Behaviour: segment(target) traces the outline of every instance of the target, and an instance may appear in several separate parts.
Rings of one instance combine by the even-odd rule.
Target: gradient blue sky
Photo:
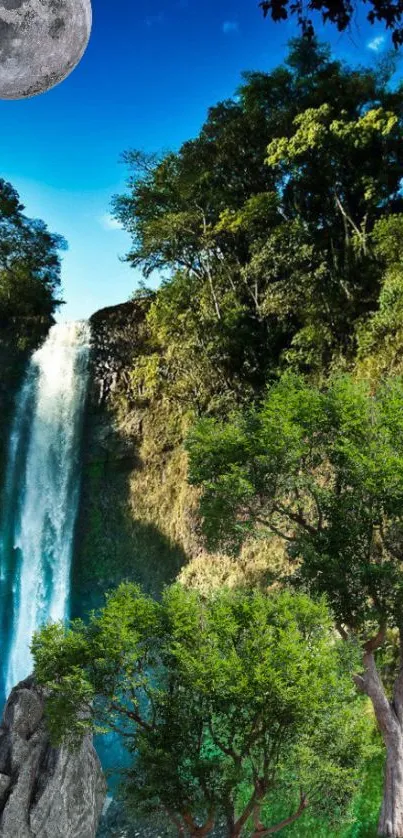
[[[243,69],[270,69],[283,60],[288,38],[295,34],[294,25],[263,21],[255,0],[144,0],[93,0],[93,29],[88,49],[81,63],[66,81],[47,93],[24,101],[0,101],[0,147],[1,175],[12,182],[19,191],[28,215],[42,217],[51,229],[65,235],[70,247],[63,260],[63,291],[66,302],[60,319],[85,318],[97,309],[128,299],[138,281],[138,274],[118,259],[128,250],[129,238],[113,224],[109,215],[111,196],[124,188],[125,169],[118,159],[122,151],[133,146],[147,150],[174,148],[198,131],[209,105],[234,93]],[[335,55],[353,63],[372,63],[390,43],[382,28],[370,27],[364,20],[342,37],[329,25],[320,34],[330,40]]]

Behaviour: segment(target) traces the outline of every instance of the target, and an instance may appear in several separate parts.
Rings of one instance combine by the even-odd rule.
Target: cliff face
[[[78,751],[70,752],[66,748],[57,749],[51,746],[44,719],[44,697],[42,691],[34,685],[32,679],[26,679],[13,689],[6,705],[0,730],[0,838],[95,838],[98,823],[105,795],[105,783],[100,764],[90,737],[86,737]]]
[[[84,429],[82,482],[72,583],[73,597],[73,613],[82,614],[99,603],[104,592],[124,579],[136,580],[155,595],[165,583],[174,579],[185,560],[184,550],[169,533],[169,526],[161,528],[153,513],[153,490],[150,486],[149,458],[144,453],[145,426],[148,420],[147,411],[128,408],[124,400],[125,385],[135,353],[141,351],[141,335],[144,313],[138,304],[128,303],[100,311],[91,318],[93,342],[90,381]],[[158,466],[159,476],[163,481],[164,465],[161,459]],[[172,514],[171,503],[166,499]]]
[[[187,428],[171,402],[162,396],[153,401],[140,398],[133,403],[127,396],[134,359],[144,351],[145,317],[148,301],[136,301],[101,310],[91,318],[93,341],[91,378],[84,432],[82,489],[73,575],[73,613],[81,615],[99,603],[104,592],[124,579],[135,580],[155,596],[179,574],[185,583],[206,587],[219,583],[232,585],[253,577],[253,581],[266,577],[268,568],[280,559],[281,550],[272,544],[269,557],[262,543],[249,545],[239,559],[210,555],[204,550],[197,520],[197,491],[187,484],[187,456],[182,444]]]

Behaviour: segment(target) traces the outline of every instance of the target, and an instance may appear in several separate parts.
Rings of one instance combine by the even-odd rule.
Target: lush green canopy
[[[156,297],[150,299],[148,348],[134,369],[132,396],[150,398],[162,392],[184,408],[201,413],[228,409],[232,402],[252,398],[271,376],[288,364],[300,370],[321,373],[332,365],[354,357],[359,329],[376,308],[385,274],[385,250],[376,246],[374,232],[380,222],[401,211],[400,185],[403,174],[402,90],[387,86],[393,66],[385,65],[376,72],[351,68],[331,59],[328,48],[302,40],[292,42],[287,63],[269,73],[246,73],[236,96],[211,108],[198,137],[183,144],[179,151],[150,157],[134,150],[124,155],[129,171],[128,192],[115,198],[115,213],[133,240],[128,260],[148,276],[156,270],[166,276]]]
[[[167,590],[159,604],[128,583],[109,596],[105,607],[85,625],[76,621],[67,632],[61,625],[44,627],[35,638],[33,646],[37,679],[49,689],[48,716],[54,739],[69,741],[88,728],[122,730],[135,759],[124,785],[129,804],[163,809],[179,829],[177,834],[206,835],[220,816],[228,823],[228,836],[274,834],[303,815],[306,808],[342,818],[353,792],[371,726],[352,688],[351,672],[356,662],[356,651],[336,642],[325,602],[312,603],[304,594],[219,591],[209,602],[177,585]],[[277,823],[260,824],[261,805],[273,798],[283,801],[284,818]]]
[[[387,625],[399,625],[402,604],[403,584],[400,555],[403,519],[403,385],[400,379],[389,380],[373,394],[368,384],[345,377],[336,379],[322,392],[293,374],[288,374],[269,389],[261,405],[224,423],[205,419],[191,433],[188,443],[190,455],[190,480],[203,488],[201,508],[206,533],[211,544],[235,548],[250,534],[281,534],[287,544],[290,558],[302,560],[296,576],[315,590],[327,595],[339,622],[367,635]]]
[[[0,476],[2,471],[2,460],[4,441],[2,437],[7,431],[6,421],[27,355],[36,347],[46,334],[53,321],[53,315],[60,301],[60,250],[66,246],[61,236],[50,233],[42,220],[26,218],[23,212],[24,208],[16,191],[9,183],[0,178],[0,366],[1,370],[0,387],[0,408],[4,422],[0,427]]]
[[[0,324],[2,331],[12,328],[16,331],[17,346],[32,345],[32,331],[39,335],[45,333],[56,307],[60,302],[58,295],[60,288],[60,263],[59,250],[65,246],[64,240],[60,236],[49,233],[43,221],[36,219],[32,220],[23,215],[23,206],[15,189],[7,182],[0,180]]]

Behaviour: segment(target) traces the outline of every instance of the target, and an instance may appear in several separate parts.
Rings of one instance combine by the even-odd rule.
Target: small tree
[[[403,834],[403,583],[402,563],[403,513],[403,383],[397,379],[388,381],[373,395],[366,383],[357,383],[347,377],[334,381],[325,393],[313,388],[298,377],[288,375],[270,389],[260,409],[224,425],[211,421],[202,421],[189,440],[191,481],[204,487],[200,505],[209,542],[235,548],[251,533],[268,536],[271,532],[282,536],[295,567],[294,581],[303,583],[308,589],[327,596],[335,614],[339,632],[344,638],[355,637],[363,647],[363,672],[355,678],[357,686],[370,697],[387,751],[383,805],[379,825],[379,834],[401,838]],[[400,663],[391,697],[387,694],[376,666],[375,651],[383,646],[388,627],[400,633]]]
[[[306,808],[344,813],[354,789],[370,723],[356,697],[350,674],[354,661],[355,650],[336,640],[325,602],[314,603],[305,595],[285,591],[268,596],[258,592],[219,592],[209,601],[177,585],[166,590],[162,603],[153,601],[132,585],[124,584],[108,597],[105,607],[86,624],[75,621],[67,632],[60,624],[44,627],[33,642],[37,679],[51,691],[47,706],[50,728],[55,742],[77,740],[85,729],[117,730],[124,733],[134,758],[126,780],[125,791],[128,804],[163,810],[181,835],[208,836],[218,817],[225,818],[231,838],[242,835],[262,836],[277,833],[301,817]],[[273,794],[293,807],[278,824],[261,823],[261,806]]]

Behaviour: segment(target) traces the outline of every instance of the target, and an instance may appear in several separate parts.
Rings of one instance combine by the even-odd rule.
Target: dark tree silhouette
[[[338,31],[344,31],[348,29],[359,4],[362,2],[366,3],[368,10],[367,19],[372,24],[378,21],[384,23],[386,28],[391,31],[392,44],[397,48],[403,43],[403,0],[262,0],[259,4],[265,17],[269,16],[276,22],[286,20],[291,16],[295,15],[304,34],[308,39],[314,36],[314,27],[311,16],[315,12],[319,12],[324,22],[329,21],[337,26]]]

